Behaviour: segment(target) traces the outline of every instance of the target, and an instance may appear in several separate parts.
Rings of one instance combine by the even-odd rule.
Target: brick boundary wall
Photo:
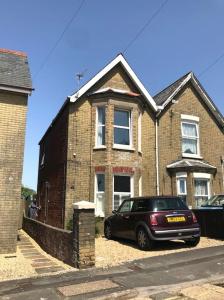
[[[69,231],[51,226],[36,220],[31,219],[24,216],[23,219],[23,229],[49,254],[70,265],[80,269],[89,268],[95,266],[95,207],[93,203],[86,201],[81,201],[73,204],[74,208],[73,219],[73,231]]]
[[[73,235],[72,231],[65,230],[54,227],[26,217],[23,217],[23,227],[24,231],[28,233],[39,245],[46,252],[56,258],[74,267],[73,256]]]

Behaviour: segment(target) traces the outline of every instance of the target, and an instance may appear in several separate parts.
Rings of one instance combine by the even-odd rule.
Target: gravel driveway
[[[180,241],[170,242],[166,242],[157,245],[153,251],[140,251],[134,242],[130,242],[123,240],[108,240],[102,237],[96,238],[96,267],[101,267],[105,268],[116,265],[121,264],[125,262],[143,258],[156,256],[185,251],[193,249],[198,249],[208,247],[224,245],[224,241],[206,238],[207,237],[201,237],[200,243],[196,247],[192,248],[187,247],[184,242]]]

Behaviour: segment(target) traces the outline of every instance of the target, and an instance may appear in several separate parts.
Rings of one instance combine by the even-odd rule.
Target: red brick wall
[[[67,105],[61,113],[59,118],[56,119],[53,126],[51,127],[46,136],[40,143],[39,171],[38,182],[38,203],[41,207],[38,219],[51,225],[62,228],[64,225],[64,205],[66,182],[67,151],[67,145],[68,141],[67,139],[68,117],[68,107]],[[45,153],[45,160],[43,166],[40,166],[43,153]]]

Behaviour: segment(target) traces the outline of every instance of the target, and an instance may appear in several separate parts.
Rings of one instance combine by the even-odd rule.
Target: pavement
[[[208,248],[194,250],[138,260],[107,269],[99,269],[95,268],[38,278],[33,278],[3,282],[0,283],[0,300],[46,300],[69,299],[132,299],[175,300],[224,300],[224,246],[217,246]]]
[[[62,264],[57,263],[55,259],[53,261],[53,258],[44,254],[44,251],[41,251],[39,246],[38,248],[35,242],[35,245],[34,242],[24,231],[20,231],[19,236],[19,240],[17,243],[17,245],[20,250],[22,254],[26,259],[30,260],[32,266],[37,274],[41,274],[57,272],[67,270],[62,265]]]

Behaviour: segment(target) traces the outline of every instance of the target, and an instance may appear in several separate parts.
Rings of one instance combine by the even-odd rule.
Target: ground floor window
[[[194,179],[195,191],[195,197],[196,207],[200,207],[202,205],[207,201],[210,196],[210,181],[209,179],[201,178],[196,178]]]
[[[97,216],[104,217],[105,215],[105,174],[101,173],[103,174],[96,174],[95,181],[95,215]]]
[[[187,188],[187,173],[178,173],[176,174],[177,190],[177,195],[182,198],[182,199],[186,204]]]
[[[127,175],[114,175],[114,180],[113,199],[113,209],[116,210],[117,210],[120,205],[123,201],[123,200],[132,196],[132,177]]]

